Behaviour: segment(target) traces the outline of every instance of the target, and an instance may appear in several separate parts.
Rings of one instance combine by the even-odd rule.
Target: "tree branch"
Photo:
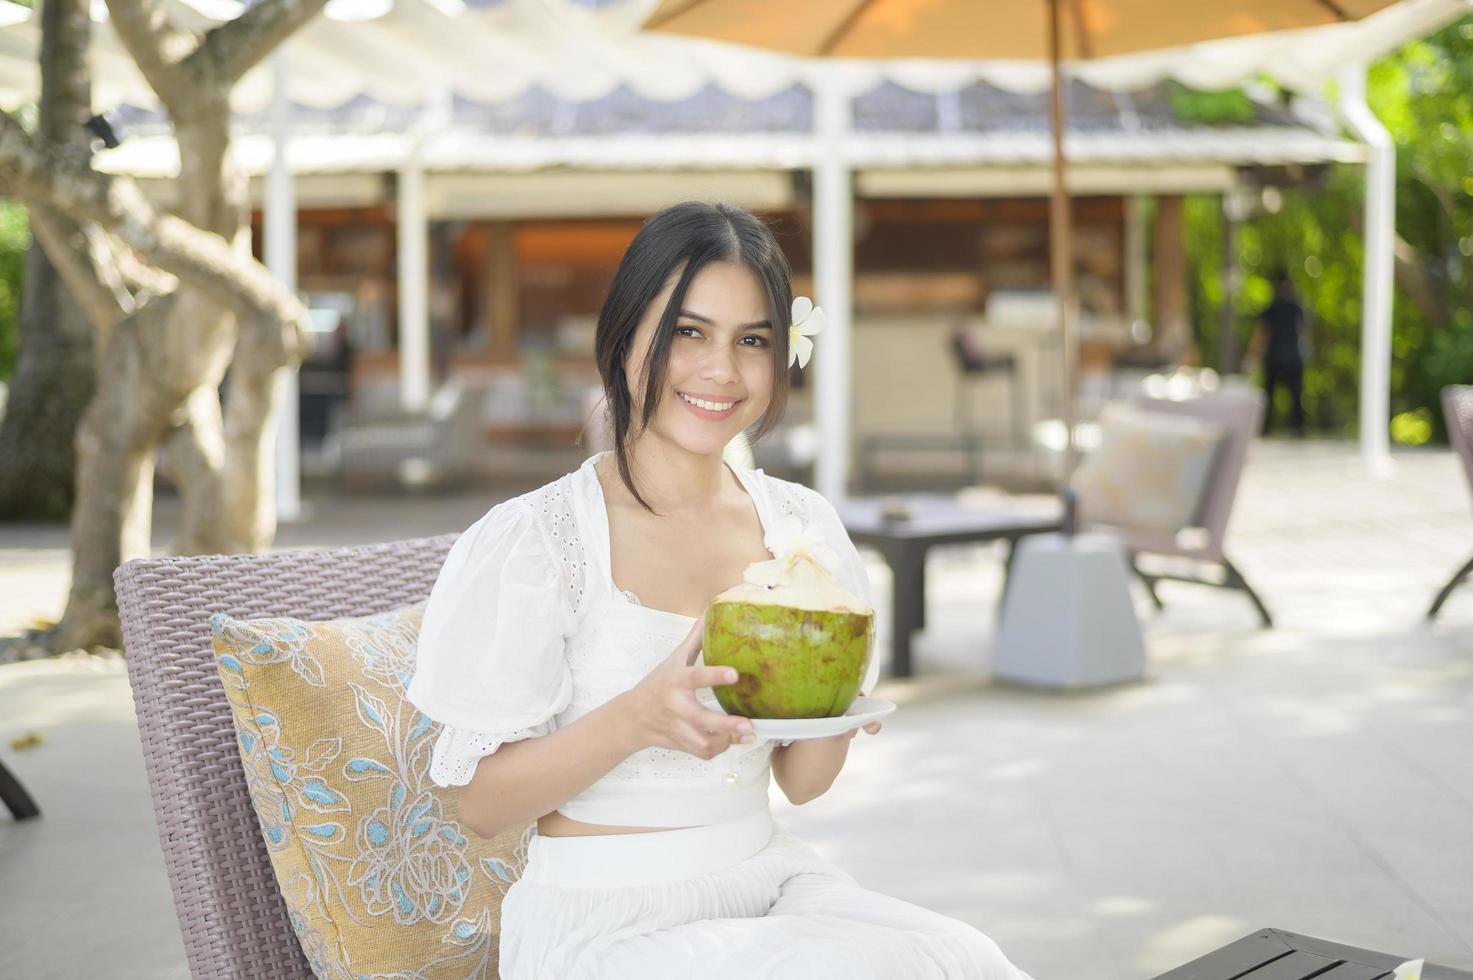
[[[135,308],[133,297],[94,252],[85,231],[69,218],[38,202],[27,201],[30,228],[96,332],[96,350],[105,347],[107,337],[118,320],[132,313]]]
[[[195,35],[177,28],[170,20],[161,0],[106,0],[113,26],[124,46],[144,77],[172,115],[177,104],[181,106],[188,99],[189,84],[188,77],[179,64],[199,49],[200,43]]]
[[[197,49],[186,60],[185,68],[196,84],[231,86],[315,15],[326,5],[326,0],[262,0],[239,17],[211,29]]]
[[[156,296],[171,293],[178,287],[178,278],[172,274],[140,262],[134,251],[112,234],[94,223],[85,227],[89,245],[95,257],[94,264],[112,271],[121,285],[135,295],[143,293]]]
[[[1446,325],[1449,320],[1449,315],[1424,267],[1421,253],[1398,234],[1393,242],[1394,270],[1394,279],[1430,320],[1436,325]]]
[[[223,237],[203,231],[173,215],[158,213],[134,181],[97,172],[78,162],[66,147],[34,138],[10,115],[0,110],[0,184],[8,185],[20,196],[42,200],[81,224],[94,222],[106,228],[156,266],[174,274],[220,304],[241,314],[246,326],[274,336],[263,338],[279,355],[282,363],[299,358],[309,342],[307,310],[260,263],[237,254]]]
[[[1394,280],[1430,321],[1437,325],[1446,325],[1449,321],[1450,314],[1427,273],[1420,251],[1399,235],[1393,235],[1393,274]],[[1364,250],[1365,242],[1363,209],[1353,208],[1350,212],[1352,227],[1358,229]]]

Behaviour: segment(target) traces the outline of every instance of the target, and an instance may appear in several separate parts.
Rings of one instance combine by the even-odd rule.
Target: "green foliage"
[[[28,224],[24,208],[12,202],[0,201],[0,380],[8,379],[14,370],[18,347],[18,318],[24,278],[25,258],[29,242]]]
[[[1413,411],[1400,413],[1392,418],[1390,427],[1391,437],[1397,442],[1409,445],[1421,445],[1431,440],[1432,430],[1432,412],[1424,407]]]
[[[1412,248],[1430,286],[1433,300],[1425,309],[1399,282],[1394,299],[1392,382],[1393,439],[1415,445],[1445,435],[1438,393],[1445,384],[1473,381],[1473,150],[1473,17],[1466,17],[1425,40],[1414,42],[1371,66],[1367,100],[1396,140],[1398,160],[1396,233]],[[1360,166],[1334,166],[1312,185],[1288,188],[1239,226],[1236,245],[1242,281],[1234,302],[1240,351],[1248,343],[1254,316],[1271,298],[1270,276],[1280,267],[1289,272],[1311,317],[1311,355],[1305,378],[1305,401],[1311,427],[1331,434],[1354,435],[1357,427],[1362,265],[1363,175]],[[1223,296],[1221,209],[1215,196],[1188,200],[1187,231],[1191,268],[1190,297],[1194,328],[1206,363],[1217,366]]]
[[[1207,124],[1250,123],[1255,117],[1254,105],[1245,93],[1236,89],[1216,91],[1206,91],[1191,89],[1173,80],[1168,83],[1168,92],[1172,109],[1176,116],[1185,121]]]

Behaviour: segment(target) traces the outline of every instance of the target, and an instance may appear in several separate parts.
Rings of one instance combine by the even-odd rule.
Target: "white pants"
[[[774,980],[947,978],[951,980],[1031,980],[1011,964],[993,941],[968,924],[866,889],[778,826],[766,811],[708,827],[625,835],[532,839],[525,873],[506,895],[502,908],[500,970],[503,980]]]

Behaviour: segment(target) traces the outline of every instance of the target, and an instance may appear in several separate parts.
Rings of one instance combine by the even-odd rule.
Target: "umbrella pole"
[[[1053,140],[1053,158],[1050,206],[1050,254],[1051,276],[1057,311],[1057,331],[1061,347],[1062,387],[1062,415],[1066,435],[1063,486],[1067,496],[1076,464],[1074,402],[1074,287],[1071,220],[1065,174],[1063,82],[1061,56],[1060,0],[1048,0],[1049,49],[1052,75],[1051,108],[1051,125]]]

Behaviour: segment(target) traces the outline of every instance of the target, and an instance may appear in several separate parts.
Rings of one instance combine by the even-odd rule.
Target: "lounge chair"
[[[1473,386],[1466,385],[1444,386],[1441,396],[1450,442],[1460,458],[1470,489],[1473,489]],[[1453,591],[1473,574],[1473,556],[1453,574],[1438,593],[1427,613],[1428,621],[1433,620]]]
[[[13,818],[18,821],[38,817],[40,813],[39,808],[22,783],[10,771],[0,760],[0,800],[10,812]]]
[[[1268,609],[1233,562],[1227,556],[1224,549],[1225,536],[1250,443],[1258,433],[1267,403],[1261,391],[1245,388],[1230,388],[1183,400],[1163,399],[1143,396],[1132,400],[1132,406],[1140,410],[1182,414],[1215,422],[1224,427],[1224,441],[1218,451],[1191,529],[1182,535],[1132,528],[1110,528],[1128,548],[1134,573],[1141,579],[1158,610],[1164,606],[1155,585],[1160,580],[1182,581],[1245,592],[1266,627],[1274,625]],[[1182,559],[1222,569],[1220,578],[1172,570],[1144,569],[1139,560],[1142,555]]]
[[[391,407],[342,409],[334,416],[330,439],[336,446],[340,473],[344,478],[399,476],[404,466],[414,460],[422,461],[438,478],[451,479],[464,475],[471,467],[482,442],[480,428],[484,386],[452,381],[440,387],[422,412]]]

